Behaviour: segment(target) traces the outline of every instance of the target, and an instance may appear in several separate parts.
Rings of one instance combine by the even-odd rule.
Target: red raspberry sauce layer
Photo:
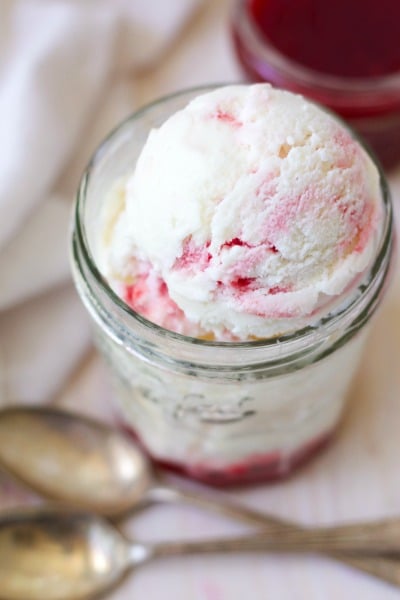
[[[210,463],[186,464],[160,459],[152,455],[142,440],[130,426],[118,420],[119,426],[134,440],[156,465],[166,469],[214,487],[229,487],[275,481],[288,477],[297,469],[312,458],[329,443],[333,436],[333,431],[328,431],[315,438],[293,451],[288,455],[278,451],[274,451],[263,454],[250,455],[247,459],[224,467],[214,466]]]

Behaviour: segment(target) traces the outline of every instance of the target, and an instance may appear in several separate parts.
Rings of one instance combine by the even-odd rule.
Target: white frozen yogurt
[[[195,336],[239,340],[283,334],[314,324],[341,302],[342,292],[356,286],[377,248],[381,230],[382,206],[377,169],[362,147],[336,119],[300,96],[260,84],[251,86],[227,86],[199,96],[173,115],[158,129],[151,132],[131,175],[119,187],[105,230],[102,270],[117,291],[135,310],[165,328]]]

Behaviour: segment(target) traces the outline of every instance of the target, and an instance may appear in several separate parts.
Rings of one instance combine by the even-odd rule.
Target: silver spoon
[[[377,544],[398,552],[400,544],[398,533],[399,524],[396,520],[396,535],[390,534],[393,530],[389,521],[384,524],[385,535],[380,534],[374,526],[361,529],[357,526],[344,528],[340,535],[337,530],[320,530],[318,535],[304,536],[302,542],[288,542],[285,537],[263,533],[253,534],[253,536],[197,541],[168,542],[153,544],[128,541],[119,531],[101,517],[83,513],[69,513],[44,509],[4,515],[0,520],[0,599],[5,600],[79,600],[93,598],[115,586],[129,570],[155,558],[186,555],[195,553],[261,551],[298,551],[305,552],[342,547],[348,549],[365,551]],[[392,579],[400,583],[400,562],[387,560],[385,566],[392,571]]]
[[[8,471],[44,496],[59,500],[69,505],[107,516],[121,516],[139,506],[145,506],[155,502],[173,502],[184,501],[205,508],[214,510],[229,517],[286,534],[301,529],[296,525],[224,500],[216,500],[164,485],[156,478],[146,457],[130,440],[118,431],[91,419],[54,408],[21,406],[0,410],[0,462]],[[335,554],[335,557],[355,567],[396,584],[398,579],[393,580],[391,563],[387,569],[383,560]]]

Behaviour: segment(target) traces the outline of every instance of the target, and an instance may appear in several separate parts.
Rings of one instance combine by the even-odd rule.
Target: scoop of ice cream
[[[332,116],[300,96],[259,84],[251,86],[226,86],[200,96],[172,116],[158,129],[151,132],[138,160],[134,172],[119,189],[120,210],[109,226],[104,272],[115,288],[135,310],[164,327],[192,335],[212,334],[216,339],[246,339],[284,334],[315,323],[343,299],[343,292],[355,287],[371,260],[379,242],[382,206],[378,172],[370,158],[345,127]]]

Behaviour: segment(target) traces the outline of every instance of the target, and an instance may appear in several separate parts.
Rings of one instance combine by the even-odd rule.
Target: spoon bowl
[[[118,515],[134,507],[154,484],[150,463],[145,455],[122,434],[99,422],[75,414],[44,407],[5,408],[0,414],[0,463],[12,474],[44,496],[105,515],[112,516]]]
[[[100,518],[81,513],[63,514],[47,510],[41,511],[20,511],[0,518],[0,598],[6,600],[75,600],[94,597],[110,588],[123,576],[129,565],[129,545],[116,529]]]

